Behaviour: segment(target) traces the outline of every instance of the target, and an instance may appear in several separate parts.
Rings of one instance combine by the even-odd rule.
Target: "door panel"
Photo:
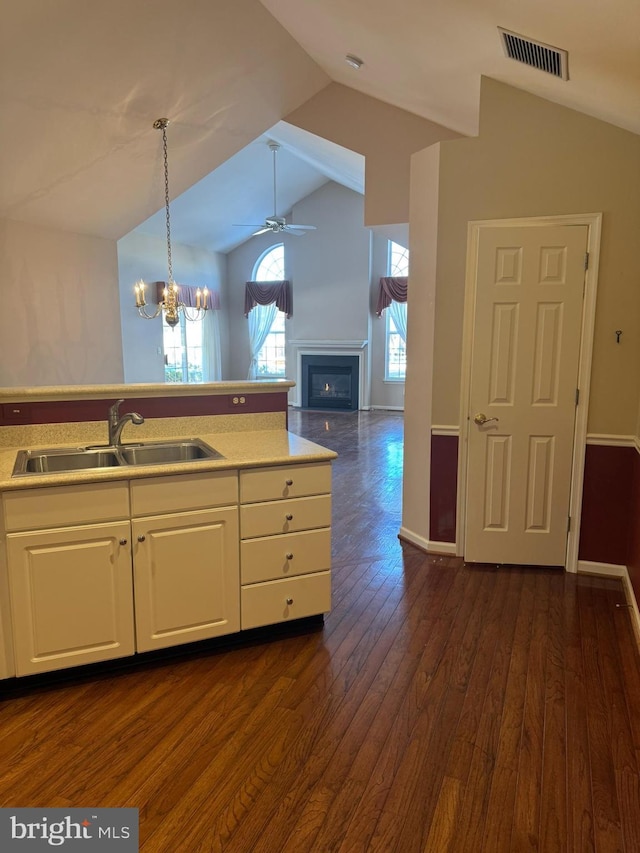
[[[579,361],[587,226],[518,226],[481,228],[478,245],[470,391],[465,557],[468,561],[544,565],[564,565],[569,507],[576,392]],[[486,422],[474,422],[475,415],[482,415]]]

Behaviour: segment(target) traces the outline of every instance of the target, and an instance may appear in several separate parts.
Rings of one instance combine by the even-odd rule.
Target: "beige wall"
[[[409,218],[410,155],[440,140],[457,138],[459,133],[337,83],[331,83],[303,105],[285,117],[286,121],[365,156],[365,197],[364,224],[370,226],[407,222]]]
[[[640,258],[636,245],[640,228],[640,136],[486,78],[481,88],[480,138],[455,140],[441,145],[434,387],[434,421],[455,424],[459,422],[459,401],[467,226],[469,220],[561,214],[603,212],[603,222],[590,406],[588,428],[590,432],[632,435],[635,428],[640,392]],[[624,329],[621,345],[617,345],[614,330]],[[419,244],[412,248],[412,259],[421,249]]]
[[[618,128],[485,78],[482,83],[479,138],[444,141],[412,157],[410,240],[411,284],[409,293],[408,366],[405,399],[405,465],[403,530],[415,539],[429,540],[430,424],[459,426],[461,355],[463,327],[467,225],[470,220],[597,212],[604,213],[588,430],[592,432],[627,436],[639,431],[640,365],[640,254],[637,250],[637,236],[640,231],[640,137]],[[624,329],[621,345],[615,344],[615,329]]]
[[[430,426],[433,422],[432,404],[433,382],[433,351],[435,311],[436,274],[438,263],[438,226],[440,147],[439,143],[414,155],[412,161],[411,215],[409,233],[410,255],[410,276],[408,292],[407,367],[405,387],[403,509],[402,532],[422,547],[428,548],[429,530],[430,454]]]
[[[0,387],[72,384],[118,383],[123,381],[123,372],[118,291],[118,267],[115,241],[44,228],[10,220],[0,220],[0,256],[2,260],[4,306],[0,318]]]

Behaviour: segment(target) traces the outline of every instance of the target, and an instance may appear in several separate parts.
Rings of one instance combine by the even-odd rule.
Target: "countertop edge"
[[[4,492],[62,486],[100,483],[185,474],[209,473],[233,469],[242,469],[280,465],[331,461],[339,455],[335,452],[285,430],[263,431],[198,435],[198,437],[221,453],[223,458],[205,459],[178,463],[134,465],[103,469],[64,472],[39,475],[6,476],[8,459],[15,458],[16,450],[5,450],[0,455],[4,459],[4,465],[0,465],[0,491]],[[190,436],[168,436],[167,441],[194,438]],[[287,441],[288,450],[273,446]],[[260,450],[256,450],[256,443],[261,445]]]

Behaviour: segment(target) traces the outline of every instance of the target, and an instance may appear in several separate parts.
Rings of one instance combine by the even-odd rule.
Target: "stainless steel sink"
[[[146,464],[166,464],[208,459],[223,458],[221,454],[199,439],[192,439],[178,442],[156,442],[142,443],[134,445],[124,445],[119,449],[125,464],[131,465]]]
[[[57,473],[81,470],[100,469],[119,466],[121,462],[116,451],[111,449],[96,450],[63,448],[31,451],[23,450],[18,453],[12,476],[28,474]]]
[[[12,476],[18,476],[49,473],[58,473],[136,465],[165,464],[224,458],[220,453],[201,440],[196,438],[178,441],[152,442],[114,446],[75,448],[56,448],[36,450],[23,450],[18,452]]]

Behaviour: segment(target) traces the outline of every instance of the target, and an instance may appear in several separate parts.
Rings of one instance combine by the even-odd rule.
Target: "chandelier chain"
[[[165,196],[166,227],[167,239],[168,282],[168,284],[173,284],[172,260],[171,241],[170,216],[169,191],[168,164],[168,150],[167,143],[166,124],[161,125],[163,144],[164,170]]]

